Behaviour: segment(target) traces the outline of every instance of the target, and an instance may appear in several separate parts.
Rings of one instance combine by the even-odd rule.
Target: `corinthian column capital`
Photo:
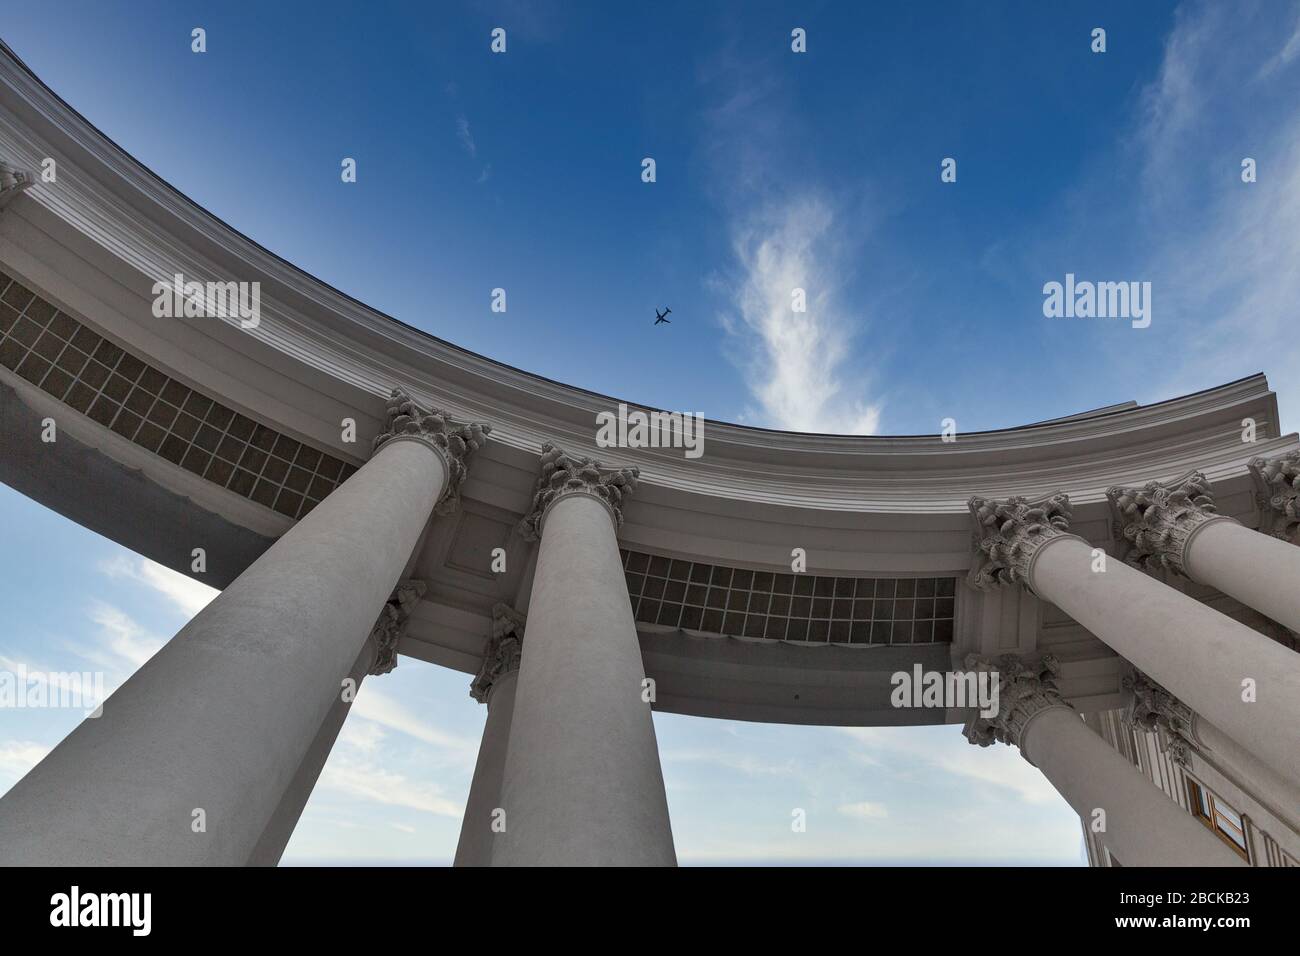
[[[1167,738],[1169,755],[1179,764],[1186,766],[1190,750],[1196,746],[1193,730],[1195,715],[1192,709],[1159,684],[1135,668],[1133,673],[1123,678],[1122,687],[1132,695],[1123,717],[1124,722],[1139,730],[1150,733],[1163,728]]]
[[[581,494],[593,497],[602,502],[608,511],[616,529],[622,525],[622,506],[625,498],[636,490],[639,472],[637,468],[604,469],[601,463],[590,458],[570,456],[552,444],[547,443],[542,446],[540,475],[535,486],[535,492],[531,508],[520,523],[519,530],[526,539],[532,541],[540,539],[546,514],[549,508],[563,497],[574,494]]]
[[[384,431],[374,439],[372,455],[387,443],[397,440],[418,440],[433,448],[444,461],[447,472],[447,487],[435,508],[436,514],[454,513],[459,508],[461,486],[467,473],[467,463],[472,454],[484,445],[491,426],[475,423],[463,424],[454,422],[446,412],[439,410],[424,412],[403,389],[393,388],[387,407]]]
[[[1028,761],[1022,745],[1025,728],[1034,717],[1045,710],[1056,707],[1069,707],[1057,689],[1058,662],[1051,654],[1029,659],[1012,653],[989,658],[970,653],[964,660],[966,671],[990,673],[997,682],[997,696],[998,714],[990,717],[976,715],[967,721],[963,733],[970,743],[984,747],[999,741],[1018,747]]]
[[[1154,571],[1169,569],[1188,577],[1186,558],[1189,543],[1200,528],[1211,521],[1232,519],[1217,513],[1210,484],[1202,472],[1194,471],[1170,483],[1152,481],[1139,488],[1111,487],[1107,492],[1115,520],[1117,542],[1126,550],[1125,561],[1135,567]]]
[[[1293,451],[1276,458],[1268,459],[1259,456],[1249,462],[1248,467],[1256,487],[1256,496],[1261,515],[1260,531],[1286,541],[1292,541],[1300,521],[1300,451]]]
[[[417,580],[406,580],[400,582],[383,608],[371,632],[371,639],[376,643],[376,657],[368,672],[372,675],[381,675],[392,671],[397,666],[397,644],[406,629],[412,611],[426,591],[425,582]]]
[[[0,210],[22,192],[34,184],[35,176],[30,172],[4,161],[0,161]]]
[[[480,703],[487,703],[493,686],[505,675],[518,669],[520,665],[526,617],[502,602],[493,606],[492,634],[486,646],[482,664],[471,685],[470,696]]]
[[[1016,583],[1028,586],[1030,563],[1041,546],[1052,539],[1067,534],[1071,515],[1068,496],[1062,492],[1031,500],[1019,495],[1000,500],[972,496],[968,504],[975,528],[972,542],[974,559],[968,579],[972,586],[985,590]]]

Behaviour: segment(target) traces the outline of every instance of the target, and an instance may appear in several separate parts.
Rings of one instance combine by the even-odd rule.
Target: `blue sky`
[[[950,415],[962,430],[1007,427],[1125,400],[1157,401],[1264,370],[1279,392],[1285,430],[1300,424],[1300,337],[1300,8],[1276,3],[950,3],[887,9],[867,4],[576,3],[368,4],[363,14],[341,4],[42,3],[7,10],[3,37],[47,83],[124,148],[204,207],[292,262],[404,322],[532,372],[637,402],[761,426],[828,432],[934,433]],[[975,751],[951,728],[851,732],[658,717],[671,809],[682,859],[1080,859],[1075,817],[1011,750]],[[368,683],[288,854],[292,858],[449,858],[483,719],[463,676],[406,660],[391,677]],[[0,655],[58,669],[93,659],[123,677],[196,609],[202,592],[4,489],[0,493],[3,526],[38,550],[2,557]],[[1044,318],[1042,286],[1070,272],[1089,280],[1152,282],[1152,324]],[[0,724],[0,788],[75,725],[76,714],[24,712]],[[790,323],[789,289],[809,289],[809,313],[797,328]],[[790,808],[809,809],[809,833],[790,834]],[[489,30],[507,29],[507,53],[489,54]],[[790,29],[807,29],[808,53],[790,52]],[[189,52],[193,27],[207,30],[208,53]],[[358,182],[340,182],[342,158],[358,160]],[[507,289],[507,313],[488,311],[494,287]],[[1091,53],[1090,30],[1107,29],[1107,52]],[[939,182],[943,158],[957,159],[957,182]],[[674,324],[653,329],[653,308],[668,305]],[[1258,182],[1241,182],[1242,158],[1257,160]],[[639,178],[645,156],[657,161],[656,183]]]

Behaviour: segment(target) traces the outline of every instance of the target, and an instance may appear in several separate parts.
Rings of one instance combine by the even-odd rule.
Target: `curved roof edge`
[[[1149,405],[1127,403],[1013,428],[960,434],[959,442],[942,443],[938,436],[845,436],[790,432],[707,421],[708,454],[695,462],[658,449],[596,450],[594,416],[621,401],[519,370],[437,338],[365,305],[272,253],[188,199],[123,151],[45,85],[9,48],[0,43],[0,103],[13,118],[0,117],[0,146],[35,168],[44,155],[59,155],[62,176],[56,191],[37,184],[10,207],[47,235],[60,222],[113,257],[117,298],[135,297],[122,307],[87,316],[142,353],[153,354],[188,377],[249,407],[347,455],[355,452],[338,446],[335,410],[356,407],[369,419],[359,430],[376,430],[389,388],[406,385],[418,401],[492,423],[498,444],[530,453],[550,439],[573,451],[637,463],[648,481],[700,493],[828,508],[851,502],[853,509],[917,494],[952,504],[956,487],[994,490],[1004,476],[1040,485],[1095,485],[1097,471],[1167,474],[1211,451],[1224,464],[1240,450],[1228,448],[1228,434],[1244,414],[1258,418],[1263,438],[1280,437],[1275,400],[1262,374]],[[196,279],[256,278],[263,283],[263,323],[255,330],[241,331],[234,319],[161,332],[141,319],[152,283],[178,272]],[[323,397],[331,415],[312,408],[313,399]],[[258,372],[257,387],[233,381]],[[287,383],[267,381],[267,368]]]

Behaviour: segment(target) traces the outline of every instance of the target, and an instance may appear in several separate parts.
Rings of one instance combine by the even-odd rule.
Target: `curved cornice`
[[[273,396],[260,388],[233,389],[243,370],[213,359],[185,371],[215,392],[237,392],[230,401],[262,405],[252,409],[300,431],[323,414],[311,408],[323,395],[333,407],[356,408],[364,442],[378,432],[387,396],[395,385],[405,386],[417,403],[494,427],[489,457],[533,455],[548,441],[614,465],[637,464],[645,484],[676,492],[798,508],[835,511],[963,514],[970,494],[1033,494],[1063,489],[1078,503],[1102,500],[1110,484],[1168,478],[1198,467],[1213,481],[1239,475],[1259,447],[1241,445],[1240,419],[1253,417],[1271,449],[1280,437],[1275,399],[1262,375],[1148,406],[1125,405],[1013,429],[966,433],[948,445],[937,436],[855,437],[781,432],[709,421],[705,427],[706,455],[693,461],[658,450],[598,449],[594,445],[596,414],[614,409],[618,400],[530,374],[452,345],[376,311],[291,265],[199,207],[139,164],[52,92],[9,49],[0,45],[0,155],[35,169],[51,154],[60,160],[58,188],[37,183],[5,211],[59,245],[87,239],[112,257],[122,274],[110,276],[88,269],[84,284],[112,283],[119,300],[128,287],[146,316],[151,283],[179,272],[197,280],[237,278],[262,282],[262,323],[256,330],[239,331],[237,318],[211,336],[247,359],[246,366],[272,369],[300,386],[296,392]],[[134,300],[111,317],[87,315],[125,343],[152,354],[160,339],[136,317]],[[334,452],[355,457],[355,448],[334,442]],[[323,425],[312,436],[319,445],[330,444]]]

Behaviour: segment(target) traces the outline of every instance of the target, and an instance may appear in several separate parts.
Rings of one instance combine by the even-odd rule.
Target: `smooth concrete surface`
[[[1300,780],[1300,655],[1196,600],[1115,559],[1107,560],[1104,572],[1093,571],[1092,545],[1075,535],[1063,535],[1042,544],[1030,566],[1030,584],[1035,593],[1056,606],[1216,726],[1289,779]],[[1257,696],[1254,701],[1243,701],[1243,681],[1254,680]]]
[[[1084,827],[1091,828],[1098,809],[1104,811],[1104,831],[1096,834],[1123,866],[1245,866],[1246,862],[1183,808],[1171,800],[1098,735],[1089,729],[1072,709],[1065,707],[1051,707],[1034,716],[1024,730],[1021,746],[1028,757],[1082,819]]]
[[[86,720],[0,800],[0,864],[151,865],[247,865],[318,734],[381,609],[389,597],[448,478],[442,457],[422,441],[391,440],[361,469],[286,534],[105,701],[102,717]]]
[[[1230,519],[1208,522],[1190,538],[1184,560],[1189,576],[1201,583],[1209,585],[1267,616],[1295,632],[1300,633],[1300,547],[1248,528]]]
[[[650,706],[642,697],[643,665],[611,517],[604,503],[585,493],[570,493],[555,501],[546,517],[529,609],[502,791],[507,831],[496,839],[492,865],[675,865],[676,860]]]
[[[491,864],[494,841],[497,835],[492,829],[495,811],[501,807],[502,784],[515,700],[518,669],[503,674],[496,680],[488,694],[486,721],[465,810],[453,866],[487,866]]]

